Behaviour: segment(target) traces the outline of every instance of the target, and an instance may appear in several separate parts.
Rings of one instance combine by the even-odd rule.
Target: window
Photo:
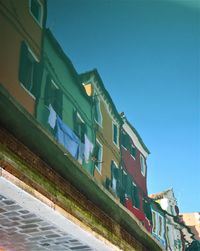
[[[101,173],[102,165],[103,149],[103,148],[99,141],[97,141],[96,144],[94,156],[95,158],[95,166],[97,170]]]
[[[39,83],[38,79],[39,69],[39,65],[35,56],[33,53],[24,41],[21,44],[20,58],[19,73],[19,80],[23,87],[30,93],[35,97],[36,97],[39,92]]]
[[[152,218],[153,228],[152,230],[155,234],[156,232],[156,215],[155,211],[152,211]]]
[[[43,24],[43,7],[40,1],[38,0],[30,0],[29,5],[30,12],[31,14],[39,25],[42,26]]]
[[[133,183],[132,185],[132,189],[131,194],[132,202],[134,206],[135,207],[139,209],[140,207],[140,203],[139,194],[137,186]]]
[[[125,132],[123,131],[122,130],[121,139],[121,145],[126,149],[128,149],[127,138],[127,136]]]
[[[132,156],[135,160],[136,156],[136,149],[134,145],[132,144],[130,148],[131,157]]]
[[[146,166],[144,157],[141,155],[140,156],[140,162],[141,172],[144,177],[146,173]]]
[[[158,234],[161,238],[162,236],[163,222],[163,219],[161,215],[158,215],[158,217],[159,221],[158,219],[159,225]]]
[[[79,114],[80,113],[75,112],[75,132],[78,137],[83,144],[85,142],[86,126],[83,120]]]
[[[112,160],[111,163],[111,178],[112,182],[111,183],[112,189],[116,194],[117,190],[117,186],[118,172],[118,168],[115,162]]]
[[[113,142],[117,145],[118,145],[119,137],[119,133],[118,126],[117,125],[113,123]]]
[[[172,205],[170,205],[170,211],[173,216],[174,214],[174,209]]]
[[[95,120],[101,127],[102,125],[102,117],[100,105],[100,102],[98,98],[96,98],[95,101]]]
[[[62,92],[56,84],[52,79],[50,75],[47,75],[45,89],[44,97],[44,101],[45,105],[49,106],[51,104],[56,113],[62,118],[63,100],[63,94]]]

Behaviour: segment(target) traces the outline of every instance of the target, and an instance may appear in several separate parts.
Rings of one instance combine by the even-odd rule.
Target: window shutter
[[[86,127],[85,123],[81,123],[81,142],[84,143],[85,141]]]
[[[74,131],[77,136],[78,134],[78,129],[77,116],[77,112],[75,109],[73,113],[73,117]]]
[[[140,208],[140,204],[138,192],[138,188],[137,187],[133,185],[132,190],[132,201],[134,205],[136,208]]]
[[[61,90],[60,89],[56,89],[55,92],[55,102],[56,110],[57,114],[61,117],[59,118],[62,118],[63,102],[63,94]]]
[[[144,209],[147,218],[151,221],[152,221],[152,214],[150,204],[148,201],[143,202],[145,203],[145,211]]]
[[[131,198],[131,194],[132,184],[132,179],[128,174],[127,181],[126,190],[126,194],[127,194],[129,198]]]
[[[45,90],[44,97],[44,104],[48,106],[49,106],[49,105],[51,101],[51,79],[50,75],[47,75],[46,80]]]
[[[34,65],[34,69],[33,84],[32,91],[33,95],[37,98],[39,98],[40,94],[41,86],[41,65],[37,62],[35,62]]]
[[[26,73],[27,75],[26,68],[28,67],[26,67],[28,63],[27,60],[28,62],[28,48],[25,42],[23,41],[22,40],[20,52],[20,56],[19,73],[19,81],[24,84],[25,87],[27,83],[26,82]]]

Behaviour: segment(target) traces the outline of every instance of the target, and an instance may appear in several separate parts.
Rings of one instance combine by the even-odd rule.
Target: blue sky
[[[200,13],[200,2],[196,0],[112,0],[48,0],[48,20],[47,25],[52,31],[79,73],[97,68],[119,112],[124,111],[126,116],[140,134],[151,153],[148,159],[148,188],[149,194],[159,192],[173,186],[178,203],[181,212],[200,211],[200,101]]]

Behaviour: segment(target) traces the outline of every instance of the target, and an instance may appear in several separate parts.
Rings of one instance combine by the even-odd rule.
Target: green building
[[[78,160],[81,165],[92,175],[94,171],[94,164],[92,161],[92,155],[95,139],[95,133],[93,123],[92,103],[92,98],[87,95],[83,86],[79,81],[79,77],[69,58],[67,57],[49,29],[47,29],[44,36],[43,59],[43,67],[40,93],[37,104],[36,113],[36,118],[57,140],[67,150],[66,155],[70,152],[73,157]]]

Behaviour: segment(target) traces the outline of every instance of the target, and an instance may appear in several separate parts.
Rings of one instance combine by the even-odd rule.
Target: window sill
[[[36,97],[23,85],[24,84],[20,82],[20,85],[29,95],[30,96],[35,100],[36,100]]]
[[[95,164],[95,168],[102,177],[101,169],[102,171],[102,166],[100,170],[99,169]]]

